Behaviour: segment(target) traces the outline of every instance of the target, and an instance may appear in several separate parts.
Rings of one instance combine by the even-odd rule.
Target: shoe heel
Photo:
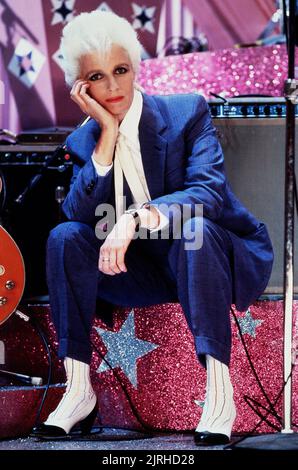
[[[82,436],[83,435],[89,434],[92,428],[98,413],[98,404],[97,401],[93,409],[87,417],[82,420],[79,424],[81,432]]]

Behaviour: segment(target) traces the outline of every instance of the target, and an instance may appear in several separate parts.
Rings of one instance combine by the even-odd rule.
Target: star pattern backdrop
[[[21,1],[14,0],[8,1],[0,0],[0,77],[4,90],[4,103],[0,109],[0,127],[16,132],[23,129],[52,126],[56,119],[56,111],[54,101],[51,72],[51,62],[48,55],[48,47],[43,18],[44,11],[42,2],[33,0]]]
[[[39,50],[31,45],[30,42],[24,39],[20,39],[17,45],[14,53],[8,66],[8,70],[23,83],[29,88],[33,86],[38,77],[40,71],[45,61],[45,56],[39,52]]]
[[[75,15],[74,4],[75,6],[75,0],[52,0],[52,8],[51,10],[53,14],[51,25],[55,25],[60,23],[65,24],[73,19]]]
[[[143,57],[154,57],[155,53],[156,37],[156,32],[152,24],[158,24],[160,7],[156,4],[160,3],[153,0],[146,0],[146,7],[133,2],[121,2],[114,0],[109,0],[105,2],[98,0],[70,0],[66,1],[60,0],[51,0],[51,2],[45,2],[44,9],[45,31],[46,31],[49,57],[51,57],[50,65],[57,117],[56,124],[59,126],[72,126],[76,123],[79,123],[83,118],[82,114],[78,108],[69,98],[69,90],[64,84],[61,66],[62,57],[59,48],[61,32],[62,28],[75,16],[84,11],[89,11],[100,9],[107,11],[112,11],[128,19],[137,31],[144,48]]]
[[[241,0],[242,4],[241,14],[231,6],[234,0],[224,0],[219,10],[215,0],[211,2],[204,1],[196,2],[189,0],[136,0],[132,1],[106,0],[0,0],[0,91],[1,97],[0,128],[6,128],[14,132],[23,130],[56,126],[76,126],[83,118],[78,107],[69,99],[69,92],[64,83],[64,78],[61,68],[62,59],[59,46],[62,27],[83,11],[90,11],[98,8],[112,11],[126,18],[136,30],[143,46],[143,59],[154,58],[170,35],[193,35],[206,29],[209,42],[213,49],[232,46],[236,39],[243,42],[255,40],[265,27],[275,8],[275,0]],[[230,26],[223,37],[219,32],[221,28],[226,30],[227,15]],[[209,27],[216,18],[216,28]],[[244,21],[252,26],[243,28]]]

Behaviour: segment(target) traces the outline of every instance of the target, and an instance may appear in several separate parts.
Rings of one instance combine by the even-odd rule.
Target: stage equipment
[[[45,128],[27,131],[20,132],[17,136],[17,143],[21,145],[40,144],[57,145],[65,142],[66,137],[75,129],[68,127],[57,127],[55,128]]]
[[[284,192],[285,166],[283,156],[285,149],[285,131],[286,121],[285,117],[234,117],[229,115],[221,118],[214,118],[213,122],[217,130],[219,139],[224,152],[226,173],[235,194],[255,216],[266,223],[274,247],[274,262],[271,276],[265,292],[279,295],[283,293],[283,284],[284,208]],[[298,293],[298,264],[295,268],[294,283],[295,293]],[[259,101],[254,104],[250,104],[251,109],[255,106],[264,106]],[[298,246],[295,246],[295,256],[298,260]],[[267,105],[274,108],[276,104]],[[296,163],[296,172],[298,169],[298,163]],[[231,113],[235,111],[231,108]]]
[[[274,97],[248,96],[246,97],[213,99],[208,102],[213,117],[218,119],[231,118],[242,118],[246,119],[251,118],[257,119],[270,118],[279,118],[286,117],[286,100],[282,97]],[[298,107],[297,105],[295,111],[297,117],[298,115]]]
[[[17,243],[23,255],[27,274],[27,279],[24,294],[25,298],[48,295],[45,277],[45,260],[46,242],[50,229],[62,221],[61,205],[68,191],[72,172],[72,162],[70,156],[61,144],[57,148],[57,141],[52,145],[24,145],[18,144],[4,145],[0,144],[0,168],[6,185],[6,195],[1,214],[2,223]],[[29,139],[39,134],[34,132]]]
[[[0,369],[0,375],[11,379],[15,379],[19,381],[33,385],[39,386],[42,385],[43,381],[41,377],[27,376],[29,375],[21,374]]]

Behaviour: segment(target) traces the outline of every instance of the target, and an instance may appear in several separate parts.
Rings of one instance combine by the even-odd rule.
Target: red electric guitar
[[[2,324],[16,309],[22,297],[25,284],[25,270],[23,258],[18,247],[12,238],[4,228],[0,224],[0,324]],[[0,195],[2,190],[3,184],[0,176]]]

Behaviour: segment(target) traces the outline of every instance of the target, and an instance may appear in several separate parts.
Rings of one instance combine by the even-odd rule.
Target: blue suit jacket
[[[208,105],[203,97],[194,94],[159,96],[150,96],[143,93],[143,109],[139,125],[139,137],[143,164],[152,204],[180,205],[185,204],[203,204],[204,215],[227,230],[232,241],[234,257],[232,266],[233,278],[233,300],[239,310],[245,310],[264,290],[269,280],[273,262],[273,251],[271,242],[265,225],[254,217],[241,203],[232,192],[225,174],[223,154],[213,127]],[[75,158],[74,172],[71,188],[64,202],[63,209],[68,219],[81,221],[90,224],[95,224],[95,207],[110,200],[113,189],[113,170],[103,177],[97,175],[90,158],[100,134],[100,128],[92,118],[88,123],[74,131],[67,139],[66,143],[69,151]],[[169,224],[173,225],[176,214],[172,211]]]

